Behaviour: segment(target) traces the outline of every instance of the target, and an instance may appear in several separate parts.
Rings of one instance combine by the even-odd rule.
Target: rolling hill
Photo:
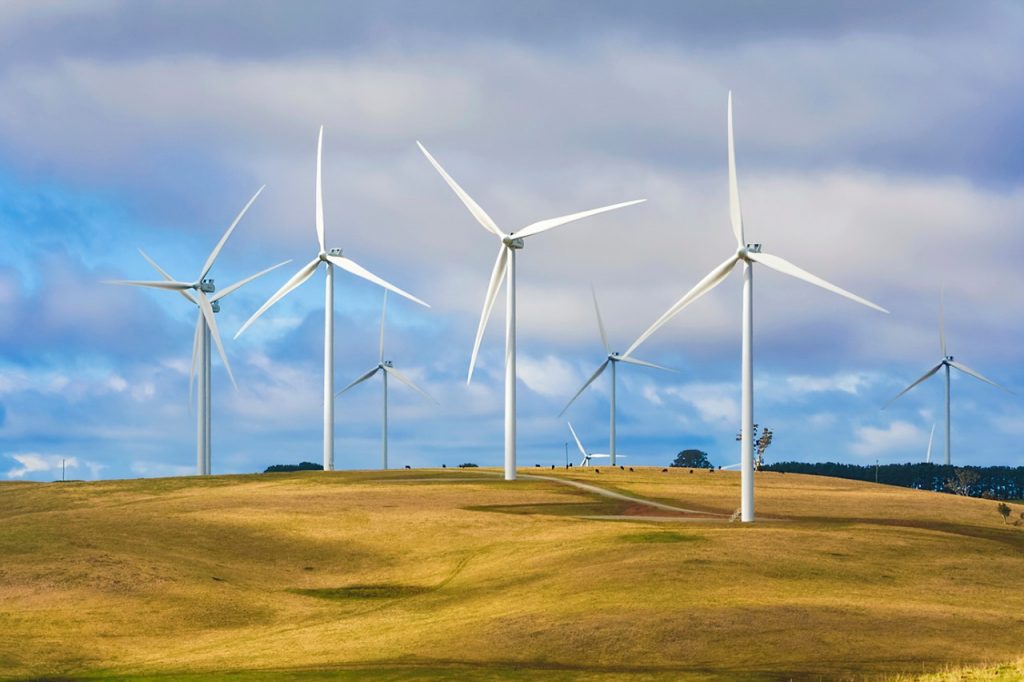
[[[643,468],[633,471],[521,470],[546,477],[503,482],[492,469],[275,474],[54,484],[0,483],[0,678],[263,679],[620,679],[906,679],[963,665],[992,665],[1019,660],[1024,648],[1024,528],[1004,525],[993,502],[836,479],[764,472],[757,475],[758,524],[729,522],[739,498],[738,473]],[[623,495],[615,498],[565,483],[578,482]]]

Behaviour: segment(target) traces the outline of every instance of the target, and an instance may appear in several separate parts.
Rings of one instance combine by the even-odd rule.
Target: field
[[[914,679],[917,675],[944,673],[927,679],[973,679],[951,668],[981,665],[977,679],[1019,679],[1024,642],[1024,528],[1004,525],[992,502],[835,479],[772,473],[757,474],[758,524],[729,522],[740,498],[738,473],[639,468],[635,471],[521,470],[559,479],[505,482],[488,470],[304,473],[54,484],[0,483],[0,678],[263,679],[493,679],[640,680]],[[569,479],[690,511],[658,508],[566,485]]]

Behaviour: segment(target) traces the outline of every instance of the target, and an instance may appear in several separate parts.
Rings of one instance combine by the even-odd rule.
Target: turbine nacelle
[[[524,239],[515,237],[511,235],[503,238],[502,243],[509,248],[514,249],[524,249]]]
[[[748,254],[759,254],[762,250],[762,245],[759,243],[751,243],[742,248],[738,249],[736,256],[737,258],[748,262],[751,260]]]
[[[318,255],[320,261],[329,262],[330,257],[343,257],[343,250],[340,248],[332,248],[325,251],[321,251]]]
[[[203,279],[193,287],[205,293],[214,293],[216,289],[213,278],[206,278],[208,279]]]

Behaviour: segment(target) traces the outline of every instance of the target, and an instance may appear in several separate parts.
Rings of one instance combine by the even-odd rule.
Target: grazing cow
[[[620,465],[620,470],[624,470],[624,466]]]
[[[595,473],[598,474],[600,474],[600,470],[599,469],[595,469]]]
[[[542,466],[539,464],[535,464],[535,468],[539,468]]]
[[[405,465],[404,469],[411,469],[411,466],[409,465]]]
[[[660,471],[663,473],[667,473],[668,471],[668,469],[666,468],[664,468]]]
[[[442,464],[442,468],[446,468],[446,464]]]
[[[630,467],[629,470],[630,472],[634,472],[634,468],[632,467]]]
[[[689,469],[689,474],[693,474],[693,469]]]
[[[551,466],[551,470],[554,470],[555,469],[555,465],[552,464]]]

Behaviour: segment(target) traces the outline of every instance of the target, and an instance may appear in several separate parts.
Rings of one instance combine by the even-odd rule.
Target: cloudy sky
[[[737,159],[748,239],[892,310],[886,316],[765,269],[756,277],[755,418],[777,434],[767,458],[871,463],[923,460],[933,423],[941,452],[942,381],[937,377],[881,411],[887,400],[939,360],[937,311],[944,286],[949,346],[957,359],[1017,392],[1017,397],[960,375],[952,382],[955,463],[1024,465],[1024,275],[1018,263],[1024,249],[1024,7],[1014,2],[513,2],[90,2],[14,0],[0,6],[0,474],[29,481],[58,478],[62,458],[75,478],[175,475],[195,471],[195,424],[188,402],[188,377],[195,309],[174,293],[108,286],[104,278],[152,279],[140,247],[178,278],[191,280],[234,215],[260,185],[268,185],[226,246],[212,274],[220,288],[287,257],[296,261],[227,298],[218,319],[240,389],[236,392],[214,359],[214,472],[250,472],[275,463],[321,459],[322,275],[293,293],[235,342],[230,338],[261,303],[316,251],[313,192],[316,133],[324,125],[325,212],[329,245],[433,304],[429,311],[396,299],[389,309],[388,356],[441,402],[437,407],[397,385],[392,392],[392,462],[416,466],[501,463],[503,302],[496,306],[472,386],[464,379],[495,246],[417,150],[420,139],[506,232],[539,219],[639,197],[648,202],[537,236],[519,255],[520,464],[561,462],[569,433],[559,411],[603,357],[589,292],[595,286],[613,345],[621,350],[734,247],[728,221],[725,118],[727,91],[734,91]],[[670,375],[628,365],[619,372],[619,451],[640,464],[666,464],[680,448],[701,447],[717,465],[738,462],[740,277],[736,274],[641,345],[636,356],[679,369]],[[339,274],[336,293],[338,387],[375,363],[381,290]],[[378,465],[380,384],[368,382],[337,402],[337,463],[343,469]],[[592,449],[607,448],[608,384],[602,377],[567,414]]]

